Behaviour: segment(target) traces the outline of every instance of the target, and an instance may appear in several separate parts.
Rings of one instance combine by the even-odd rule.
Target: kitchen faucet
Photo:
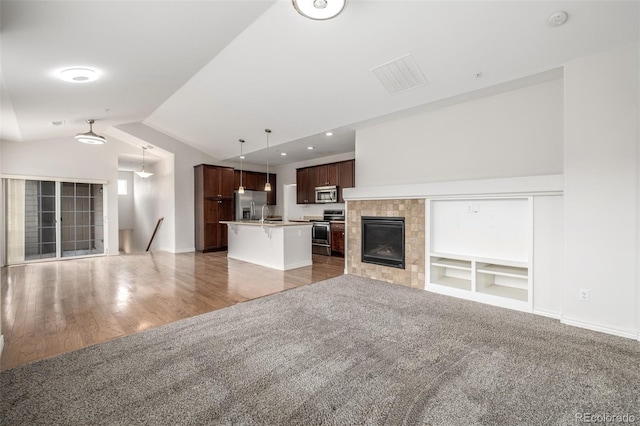
[[[263,223],[265,219],[264,210],[266,206],[267,212],[267,216],[269,213],[269,206],[267,204],[263,204],[261,210],[261,217],[260,222]]]

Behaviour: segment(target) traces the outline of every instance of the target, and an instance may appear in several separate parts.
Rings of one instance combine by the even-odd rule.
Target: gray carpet
[[[351,276],[344,276],[238,305],[0,373],[0,424],[130,425],[141,424],[426,424],[449,425],[480,424],[577,424],[584,413],[596,416],[631,416],[640,423],[640,343],[559,324],[553,320]]]

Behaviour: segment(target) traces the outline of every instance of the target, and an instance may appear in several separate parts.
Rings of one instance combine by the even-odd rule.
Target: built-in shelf
[[[431,281],[437,284],[448,287],[470,291],[472,288],[472,263],[469,261],[457,259],[438,257],[431,257]]]
[[[521,267],[515,267],[502,265],[488,264],[486,265],[478,266],[477,271],[479,273],[510,277],[519,278],[527,278],[528,274],[527,268]]]
[[[471,262],[462,260],[441,258],[435,258],[435,260],[432,259],[431,265],[433,266],[447,268],[463,270],[471,271]]]
[[[428,256],[428,278],[425,288],[434,292],[500,306],[532,312],[533,306],[530,253],[531,229],[529,221],[532,204],[528,198],[516,197],[497,199],[464,199],[429,200],[429,215],[431,222],[430,252]]]
[[[447,257],[438,254],[430,257],[430,282],[426,289],[438,291],[451,295],[455,295],[469,299],[482,301],[505,306],[509,305],[509,301],[523,303],[522,310],[529,302],[529,271],[527,267],[510,265],[506,259],[503,264],[497,262],[487,263],[486,259],[478,260]],[[507,302],[500,304],[500,299]]]

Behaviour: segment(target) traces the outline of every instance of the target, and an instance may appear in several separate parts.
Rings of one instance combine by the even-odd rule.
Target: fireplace
[[[403,269],[405,268],[405,246],[404,217],[373,217],[363,216],[361,229],[362,255],[361,261],[364,263],[370,263]]]

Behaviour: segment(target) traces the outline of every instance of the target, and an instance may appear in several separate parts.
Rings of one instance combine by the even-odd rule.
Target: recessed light
[[[308,146],[307,149],[309,150],[313,150],[316,148],[312,146]]]
[[[56,121],[52,121],[51,124],[55,127],[62,126],[66,123],[65,122],[64,120],[60,120]]]
[[[283,152],[279,155],[284,156],[288,155],[287,154],[286,152]]]
[[[326,132],[325,135],[328,136],[333,136],[333,132]]]
[[[95,70],[88,68],[84,68],[77,67],[73,68],[68,68],[63,70],[59,72],[59,76],[63,81],[75,83],[85,83],[94,81],[99,78],[99,74]]]
[[[243,155],[238,158],[242,159],[245,159],[246,157]]]

